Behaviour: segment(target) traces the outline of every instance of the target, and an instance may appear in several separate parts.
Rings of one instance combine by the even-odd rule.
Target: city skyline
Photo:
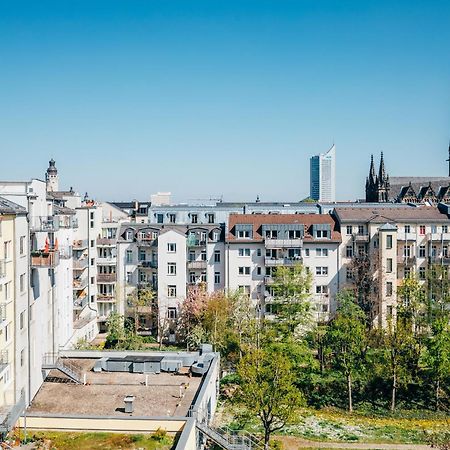
[[[109,2],[107,10],[97,1],[64,5],[49,1],[0,4],[1,31],[9,38],[0,41],[2,100],[0,107],[0,145],[4,178],[25,179],[41,176],[51,156],[58,162],[64,188],[86,189],[94,197],[107,200],[146,199],[155,191],[172,191],[175,202],[223,196],[228,201],[256,199],[287,201],[301,200],[309,195],[309,156],[326,151],[334,141],[339,149],[336,170],[337,200],[363,199],[368,156],[384,152],[391,175],[445,175],[450,118],[449,103],[450,64],[447,55],[450,33],[445,21],[450,13],[449,3],[391,2],[302,2],[260,2],[257,9],[249,2],[229,2],[221,6],[205,2],[139,3],[132,7],[120,2]]]

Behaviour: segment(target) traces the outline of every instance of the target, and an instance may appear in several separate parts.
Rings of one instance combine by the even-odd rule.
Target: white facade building
[[[324,154],[319,154],[311,157],[310,162],[310,198],[317,201],[324,202],[335,202],[336,197],[335,188],[336,181],[335,172],[335,144]]]

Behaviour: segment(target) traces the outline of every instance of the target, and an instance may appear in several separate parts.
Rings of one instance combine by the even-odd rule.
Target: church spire
[[[381,152],[381,156],[379,170],[379,174],[378,179],[379,177],[379,182],[382,183],[386,180],[386,174],[385,169],[383,152]]]
[[[374,163],[373,154],[371,156],[371,160],[369,174],[369,183],[375,183],[376,178],[375,169]]]

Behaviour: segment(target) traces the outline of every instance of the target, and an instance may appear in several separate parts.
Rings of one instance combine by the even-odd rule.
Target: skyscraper
[[[318,201],[327,202],[335,202],[335,144],[324,154],[313,155],[310,160],[310,198]]]

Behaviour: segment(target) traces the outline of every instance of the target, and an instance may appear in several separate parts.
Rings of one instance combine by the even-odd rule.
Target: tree
[[[108,332],[105,344],[105,348],[111,348],[119,350],[137,350],[142,348],[142,338],[134,333],[134,330],[131,330],[125,326],[124,317],[115,312],[110,314],[107,321],[107,328]]]
[[[154,307],[155,297],[155,293],[153,290],[146,288],[145,289],[137,288],[128,296],[127,300],[127,304],[133,315],[135,333],[137,334],[140,327],[140,316],[147,316],[152,324],[153,325],[156,319],[155,314],[156,308]]]
[[[304,404],[303,396],[294,384],[295,377],[290,361],[278,352],[259,349],[251,349],[240,361],[237,372],[240,378],[240,383],[238,393],[238,398],[250,414],[256,414],[262,423],[264,430],[264,441],[265,449],[269,449],[269,442],[272,433],[283,428],[293,417],[297,408]]]
[[[363,361],[363,357],[366,344],[365,314],[361,307],[357,305],[351,292],[347,291],[338,295],[338,307],[335,318],[332,321],[326,333],[326,341],[332,355],[334,366],[345,376],[347,383],[348,405],[348,411],[353,412],[353,385],[354,375],[360,367]]]
[[[282,338],[286,338],[302,331],[301,328],[305,328],[311,324],[311,305],[309,300],[311,293],[312,279],[312,275],[303,264],[299,263],[292,266],[280,266],[276,268],[273,278],[274,282],[272,286],[274,294],[274,303],[276,306],[277,319],[276,324]]]

